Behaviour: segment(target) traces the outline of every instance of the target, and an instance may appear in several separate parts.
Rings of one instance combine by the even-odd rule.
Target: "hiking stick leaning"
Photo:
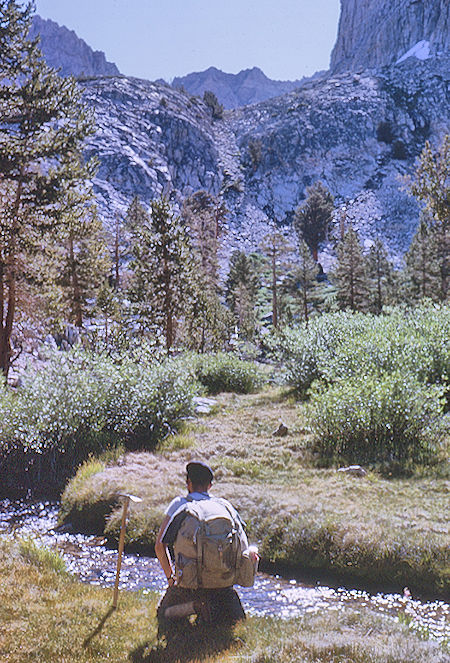
[[[121,526],[119,540],[117,566],[116,575],[113,598],[113,608],[117,608],[119,587],[119,581],[125,537],[125,533],[128,513],[130,502],[137,503],[142,502],[141,498],[128,494],[121,494],[118,496],[124,498]]]

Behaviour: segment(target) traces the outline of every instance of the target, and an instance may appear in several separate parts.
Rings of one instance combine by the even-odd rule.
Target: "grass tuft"
[[[20,555],[25,561],[47,571],[53,571],[57,573],[66,573],[66,566],[64,561],[57,551],[48,548],[40,545],[37,542],[30,538],[21,538],[16,541]]]

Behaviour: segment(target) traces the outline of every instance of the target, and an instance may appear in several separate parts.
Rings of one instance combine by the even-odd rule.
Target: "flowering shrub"
[[[76,352],[67,354],[57,354],[39,374],[26,376],[22,387],[15,394],[4,387],[0,392],[0,483],[34,487],[41,482],[51,485],[60,485],[85,458],[120,444],[129,449],[152,448],[184,418],[192,412],[192,399],[196,390],[196,384],[188,374],[173,361],[153,365],[139,364],[123,358],[121,363],[116,363],[107,356]]]

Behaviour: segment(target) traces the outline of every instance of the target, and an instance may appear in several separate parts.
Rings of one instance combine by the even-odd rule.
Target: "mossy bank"
[[[185,426],[184,432],[170,438],[153,453],[127,453],[113,461],[87,461],[63,493],[60,518],[77,528],[105,533],[113,546],[117,538],[120,516],[119,492],[131,492],[143,498],[143,503],[133,507],[127,534],[127,545],[151,553],[165,507],[174,495],[184,492],[184,467],[189,459],[201,456],[212,465],[216,478],[212,493],[231,499],[245,518],[251,539],[259,544],[263,567],[281,569],[297,575],[308,573],[316,577],[331,575],[340,580],[383,589],[401,590],[407,585],[415,594],[444,597],[450,588],[449,547],[446,519],[449,484],[441,470],[431,469],[407,478],[385,478],[374,471],[361,478],[315,467],[308,444],[309,433],[304,418],[304,405],[291,400],[282,390],[271,389],[259,394],[245,395],[220,394],[215,412]],[[273,435],[282,419],[289,432],[283,437]]]

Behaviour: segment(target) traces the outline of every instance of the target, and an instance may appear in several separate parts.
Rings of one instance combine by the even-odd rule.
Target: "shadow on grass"
[[[90,644],[94,637],[95,637],[100,633],[109,617],[112,615],[115,609],[112,605],[101,619],[99,623],[92,633],[84,640],[83,644],[83,648],[87,648]]]
[[[216,655],[236,644],[240,641],[235,638],[231,627],[211,627],[199,626],[194,624],[167,639],[165,638],[155,643],[149,642],[144,643],[129,653],[129,659],[130,663],[188,663],[192,661],[201,661],[204,657]]]

